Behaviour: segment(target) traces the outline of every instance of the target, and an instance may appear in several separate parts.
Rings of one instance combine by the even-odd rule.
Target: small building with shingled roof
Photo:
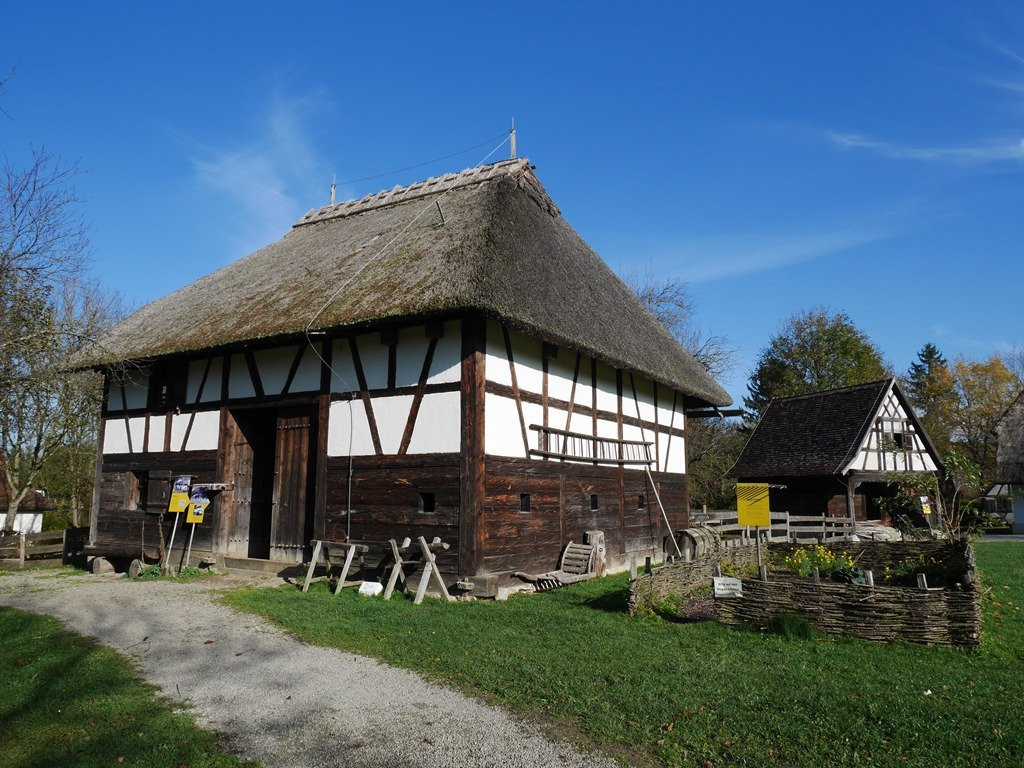
[[[894,482],[902,474],[938,473],[941,466],[940,458],[895,379],[891,378],[861,385],[772,400],[728,475],[740,482],[770,483],[771,510],[796,515],[844,516],[860,521],[876,520],[891,523],[878,499],[895,494]]]

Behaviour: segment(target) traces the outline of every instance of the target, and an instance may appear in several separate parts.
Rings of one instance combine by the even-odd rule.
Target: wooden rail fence
[[[36,533],[15,532],[5,535],[0,532],[0,564],[24,568],[28,565],[42,561],[59,559],[63,563],[71,563],[84,557],[84,547],[87,542],[89,529],[83,527]]]
[[[854,534],[854,522],[851,518],[816,515],[799,516],[784,512],[771,512],[768,540],[777,542],[814,543]],[[734,511],[710,511],[706,514],[694,514],[693,521],[714,528],[722,538],[738,538],[744,541],[753,540],[754,529],[738,525],[738,514]]]

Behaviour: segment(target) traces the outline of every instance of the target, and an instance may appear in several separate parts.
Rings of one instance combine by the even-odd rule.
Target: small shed
[[[938,475],[941,465],[940,458],[895,379],[891,378],[860,385],[772,400],[728,476],[743,482],[765,482],[778,486],[770,491],[772,511],[787,511],[795,515],[821,515],[850,517],[860,521],[892,522],[878,500],[894,494],[893,475],[926,473]]]
[[[1001,491],[1012,500],[1013,520],[1012,533],[1017,534],[1024,534],[1024,392],[1015,399],[997,426],[998,445],[997,452],[997,472],[996,481],[1001,487]]]
[[[30,533],[40,532],[42,528],[43,515],[56,509],[56,506],[43,490],[30,490],[19,505],[13,527],[14,531]],[[10,490],[4,470],[4,457],[0,456],[0,532],[6,529],[7,510],[10,497]]]

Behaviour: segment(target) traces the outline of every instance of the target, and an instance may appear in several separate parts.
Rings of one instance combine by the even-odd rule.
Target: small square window
[[[599,511],[599,502],[597,494],[591,494],[590,499],[590,505],[591,511]]]
[[[892,435],[893,442],[897,450],[901,450],[906,448],[908,444],[907,437],[904,432],[894,432]]]
[[[520,512],[527,513],[531,511],[531,498],[529,493],[520,493]]]
[[[646,495],[642,493],[638,495],[638,509],[646,509]]]
[[[436,509],[436,504],[435,493],[431,492],[420,492],[420,512],[427,513],[434,513]]]

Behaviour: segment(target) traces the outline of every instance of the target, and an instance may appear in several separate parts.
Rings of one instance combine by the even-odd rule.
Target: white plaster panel
[[[518,387],[523,391],[541,394],[543,387],[543,376],[542,345],[540,341],[532,339],[511,330],[510,336],[513,352]]]
[[[233,399],[255,397],[255,391],[245,357],[241,354],[234,354],[231,358],[230,364],[229,385],[229,397]]]
[[[591,416],[582,414],[575,411],[572,414],[568,431],[589,435],[593,433],[593,421]]]
[[[123,418],[114,418],[105,420],[104,428],[103,451],[106,454],[129,453],[127,434],[127,427]]]
[[[373,455],[375,452],[364,405],[360,399],[349,401],[336,401],[331,404],[328,419],[328,442],[327,451],[329,456]]]
[[[253,355],[265,395],[278,395],[282,393],[292,363],[298,348],[297,346],[289,346],[254,351]]]
[[[548,421],[549,427],[561,430],[565,430],[568,417],[568,412],[562,409],[551,407],[548,408]]]
[[[413,395],[398,395],[400,396],[376,397],[372,398],[373,411],[383,454],[397,454],[400,446],[414,397]]]
[[[650,433],[643,430],[639,427],[628,424],[623,424],[623,440],[636,441],[650,440]]]
[[[542,405],[523,402],[523,411],[524,421],[527,431],[527,438],[531,448],[536,448],[538,444],[537,431],[529,429],[531,425],[543,426],[543,409]]]
[[[579,405],[583,405],[589,408],[593,406],[593,395],[594,389],[592,385],[592,359],[584,355],[581,360],[580,370],[577,382],[576,391],[574,402]]]
[[[358,391],[359,387],[348,340],[343,339],[334,341],[331,362],[331,388],[333,392],[347,392]]]
[[[490,393],[485,393],[485,453],[491,455],[518,457],[525,457],[518,411],[514,400]]]
[[[184,450],[214,450],[218,448],[219,441],[220,411],[202,411],[196,413]]]
[[[383,389],[387,388],[388,379],[387,375],[389,350],[387,346],[381,343],[380,333],[373,333],[357,337],[356,342],[368,389]]]
[[[458,453],[461,448],[461,392],[450,392],[426,394],[421,402],[408,450],[409,454],[426,453]]]
[[[455,320],[444,323],[443,336],[437,340],[437,344],[432,362],[428,383],[432,384],[441,383],[452,383],[461,381],[461,321]]]
[[[666,454],[669,443],[669,435],[663,432],[659,432],[656,437],[657,441],[657,456],[658,458],[657,467],[659,471],[667,471]]]
[[[616,413],[618,409],[618,401],[616,379],[615,371],[602,363],[598,363],[597,368],[597,405],[598,409]]]
[[[220,387],[221,371],[224,366],[223,357],[218,355],[211,361],[206,357],[188,361],[188,380],[185,392],[185,402],[196,402],[200,396],[199,389],[200,384],[204,384],[202,397],[198,401],[203,402],[220,399]],[[206,382],[203,381],[203,375],[206,371],[206,363],[210,361],[210,372],[206,377]]]
[[[658,386],[658,420],[659,426],[669,426],[678,427],[681,420],[682,401],[673,391],[663,386]],[[676,411],[674,423],[673,422],[673,401],[674,397]]]
[[[628,387],[629,398],[631,401],[629,411],[629,416],[636,416],[645,421],[654,422],[655,418],[654,397],[653,385],[650,381],[634,374],[632,378],[636,391],[635,401],[633,395],[633,386]]]
[[[166,418],[163,414],[150,417],[149,424],[149,438],[146,450],[149,452],[163,452],[164,446],[164,440],[166,429]]]
[[[143,416],[139,417],[133,417],[128,420],[128,425],[131,437],[131,445],[133,452],[139,453],[143,451],[145,439],[145,433],[146,417]]]
[[[618,439],[618,427],[617,422],[599,418],[597,422],[597,433],[599,437]]]
[[[678,436],[672,436],[671,442],[668,455],[668,459],[665,471],[676,473],[686,473],[685,440]]]
[[[416,386],[424,363],[429,341],[425,336],[425,326],[415,326],[400,330],[396,352],[396,378],[395,382],[397,387],[405,387]]]
[[[170,449],[172,452],[184,450],[184,439],[190,418],[190,414],[175,414],[172,416]]]
[[[558,358],[550,358],[548,365],[549,374],[548,379],[548,391],[549,397],[568,402],[573,394],[573,376],[575,367],[576,354],[570,350],[562,349]],[[581,361],[580,376],[589,375],[589,369],[583,370]],[[579,388],[577,384],[576,402],[580,402],[579,397]],[[586,400],[587,405],[591,404]]]
[[[319,390],[322,364],[318,351],[321,355],[324,343],[318,343],[316,348],[306,345],[294,378],[289,389],[290,392],[305,392]]]
[[[485,372],[486,380],[508,386],[512,385],[510,368],[505,348],[500,324],[491,319],[487,319]]]

